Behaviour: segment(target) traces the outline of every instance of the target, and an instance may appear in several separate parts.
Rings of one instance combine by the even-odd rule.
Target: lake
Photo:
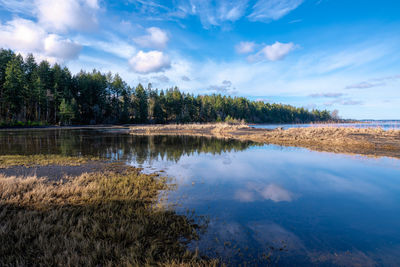
[[[159,172],[172,178],[178,187],[169,194],[169,200],[179,212],[193,211],[196,216],[204,216],[208,221],[208,228],[199,241],[191,244],[192,248],[198,247],[203,254],[224,258],[232,265],[245,261],[252,263],[286,266],[395,266],[400,260],[400,160],[388,158],[375,158],[309,151],[305,149],[208,138],[181,136],[133,136],[122,130],[18,130],[0,132],[0,154],[38,154],[89,155],[117,161],[122,161],[134,166],[143,168],[144,173]],[[263,260],[263,254],[269,255],[268,260]]]
[[[396,130],[400,129],[400,121],[395,120],[391,121],[366,121],[354,123],[334,123],[330,124],[330,123],[321,124],[317,123],[307,124],[264,124],[250,125],[253,127],[258,128],[271,129],[275,129],[280,127],[284,129],[294,128],[313,127],[342,127],[347,128],[345,127],[360,128],[380,128],[384,130]]]

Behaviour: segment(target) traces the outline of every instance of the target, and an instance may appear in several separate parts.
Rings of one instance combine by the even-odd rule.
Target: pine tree
[[[8,118],[16,121],[20,114],[19,114],[24,107],[24,105],[25,85],[24,75],[22,65],[22,61],[21,57],[16,57],[9,61],[5,70],[5,81],[3,86],[4,88],[4,99],[6,103],[6,108],[9,113]]]

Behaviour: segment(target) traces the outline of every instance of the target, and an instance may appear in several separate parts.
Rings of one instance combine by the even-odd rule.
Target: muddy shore
[[[130,126],[130,133],[136,135],[189,135],[211,137],[234,139],[246,141],[252,141],[260,143],[288,146],[303,147],[311,150],[359,155],[363,155],[375,157],[387,157],[400,158],[400,130],[391,130],[385,131],[381,129],[373,128],[356,128],[324,127],[296,128],[286,129],[288,130],[276,129],[275,130],[254,128],[247,125],[211,124],[190,124],[186,125],[162,125]]]

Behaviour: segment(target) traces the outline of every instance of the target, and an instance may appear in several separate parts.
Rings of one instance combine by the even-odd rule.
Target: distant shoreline
[[[246,125],[231,125],[222,123],[220,124],[199,124],[177,125],[157,125],[135,126],[130,126],[130,133],[136,135],[187,135],[235,139],[245,141],[252,141],[260,143],[288,146],[302,147],[317,151],[362,155],[376,157],[389,157],[400,158],[400,130],[391,130],[385,131],[378,128],[353,128],[329,127],[293,128],[285,130],[281,129],[266,129],[256,128]]]
[[[59,126],[55,125],[41,126],[25,126],[17,127],[19,126],[13,127],[0,127],[0,131],[15,130],[43,130],[50,129],[48,130],[57,129],[61,129],[65,130],[72,129],[130,129],[128,128],[135,125],[130,124],[126,125],[100,124],[98,125],[73,125]]]
[[[145,126],[160,125],[158,124],[154,124],[148,123],[150,124],[97,124],[89,125],[91,124],[85,125],[86,124],[80,125],[81,124],[73,125],[54,125],[32,126],[4,126],[0,127],[0,131],[5,130],[18,130],[41,129],[128,129],[131,127],[141,126]],[[316,122],[294,123],[245,123],[248,125],[298,125],[319,124],[325,124],[356,123],[365,123],[361,121],[351,121],[343,120],[345,121],[331,122]],[[183,124],[181,125],[202,124],[211,124],[209,123],[191,123],[187,124]],[[164,125],[176,125],[174,124],[161,124]]]

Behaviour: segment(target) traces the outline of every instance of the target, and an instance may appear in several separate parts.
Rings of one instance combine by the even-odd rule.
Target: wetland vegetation
[[[205,219],[200,223],[191,216],[179,215],[160,200],[160,194],[166,194],[172,185],[166,183],[166,179],[157,175],[143,174],[136,167],[117,171],[111,169],[107,171],[81,175],[73,178],[66,177],[62,180],[56,182],[36,177],[7,177],[0,175],[0,242],[4,245],[0,246],[0,264],[25,266],[36,265],[54,266],[58,265],[83,266],[152,266],[156,265],[185,266],[203,266],[216,265],[218,261],[201,258],[197,252],[187,250],[187,244],[191,241],[199,238],[199,234],[206,226]]]

